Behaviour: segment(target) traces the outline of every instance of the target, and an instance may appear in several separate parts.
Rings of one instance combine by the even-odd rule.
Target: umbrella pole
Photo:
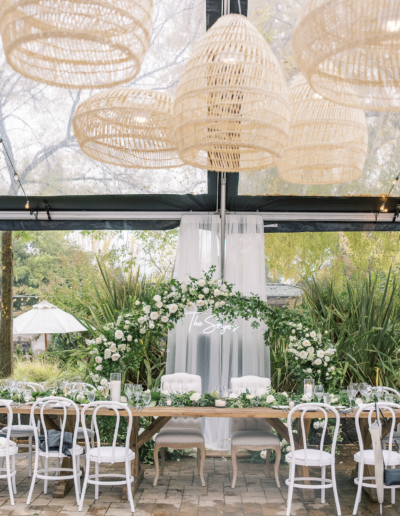
[[[47,353],[48,346],[47,337],[47,333],[45,333],[45,350]]]

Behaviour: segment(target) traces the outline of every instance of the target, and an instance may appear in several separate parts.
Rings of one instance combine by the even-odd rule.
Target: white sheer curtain
[[[265,347],[263,339],[263,327],[256,330],[251,328],[251,321],[236,320],[237,329],[226,327],[222,332],[217,320],[209,314],[198,314],[191,312],[169,333],[167,349],[167,373],[184,372],[201,375],[203,392],[212,390],[221,385],[230,386],[230,378],[251,374],[269,378],[269,349]],[[259,294],[262,299],[266,299],[265,277],[264,232],[262,216],[253,215],[228,215],[226,229],[226,270],[225,277],[228,283],[234,283],[234,291],[240,291],[244,295]],[[220,217],[216,215],[188,215],[183,216],[181,221],[174,277],[180,280],[186,280],[188,276],[199,277],[212,265],[216,265],[216,277],[220,277]],[[204,418],[203,429],[207,447],[213,449],[229,449],[229,418]]]

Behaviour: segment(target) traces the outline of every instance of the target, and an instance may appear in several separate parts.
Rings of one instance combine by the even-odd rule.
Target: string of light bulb
[[[393,180],[392,185],[383,203],[380,208],[380,211],[385,213],[389,211],[388,210],[386,207],[386,203],[393,189],[399,180],[399,175],[397,175],[397,177]]]
[[[30,205],[29,206],[29,201],[22,183],[16,170],[9,154],[5,145],[3,138],[0,135],[0,142],[3,146],[6,155],[9,161],[13,171],[14,175],[14,180],[18,182],[21,188],[26,199],[25,209],[29,209]]]

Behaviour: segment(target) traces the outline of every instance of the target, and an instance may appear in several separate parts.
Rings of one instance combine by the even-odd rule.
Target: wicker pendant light
[[[72,123],[75,136],[83,152],[90,157],[98,161],[129,168],[148,168],[152,169],[174,167],[183,165],[178,155],[173,138],[172,123],[172,109],[173,101],[171,97],[165,93],[129,88],[118,88],[97,93],[78,106]]]
[[[212,171],[229,172],[255,171],[272,166],[281,156],[289,131],[289,112],[287,87],[278,61],[259,32],[243,15],[230,14],[219,18],[198,44],[187,64],[180,79],[174,104],[174,133],[180,157],[185,163]]]
[[[30,79],[52,85],[70,88],[107,88],[128,82],[137,76],[149,45],[152,22],[153,0],[3,0],[0,4],[0,31],[7,61],[14,70]]]
[[[364,111],[333,103],[323,98],[312,90],[302,75],[298,73],[289,89],[289,94],[291,117],[291,124],[290,135],[282,159],[278,165],[279,174],[281,179],[291,183],[310,184],[328,184],[345,182],[359,178],[362,174],[367,152],[368,135]]]
[[[386,111],[400,111],[400,2],[396,0],[308,0],[295,29],[292,44],[296,64],[314,90],[329,100],[345,105],[369,110]]]

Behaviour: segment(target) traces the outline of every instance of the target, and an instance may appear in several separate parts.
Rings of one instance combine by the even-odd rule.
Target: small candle
[[[225,400],[216,399],[215,402],[215,406],[218,407],[225,407],[226,405],[226,404]]]
[[[172,402],[169,398],[166,402],[167,407],[168,406],[171,406]]]
[[[293,408],[295,406],[294,401],[290,400],[289,403],[289,408]]]

